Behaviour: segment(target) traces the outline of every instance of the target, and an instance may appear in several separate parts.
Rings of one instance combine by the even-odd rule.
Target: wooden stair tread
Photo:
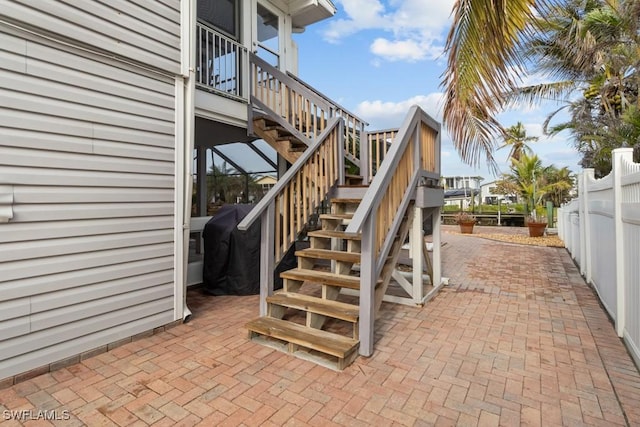
[[[345,231],[337,230],[313,230],[315,231],[310,231],[306,234],[310,237],[329,238],[337,238],[349,240],[361,240],[361,233],[346,233]]]
[[[313,313],[351,322],[357,322],[359,317],[359,307],[355,305],[333,300],[295,293],[279,292],[271,296],[267,297],[267,302],[269,303]]]
[[[351,289],[360,289],[360,278],[356,276],[351,276],[323,271],[295,268],[280,273],[281,278],[303,281],[309,281],[316,282],[327,285],[338,286]]]
[[[301,257],[323,259],[340,261],[345,262],[358,263],[360,262],[361,254],[359,253],[340,251],[324,249],[309,248],[294,252],[296,256]]]
[[[269,317],[260,317],[249,322],[244,326],[250,331],[285,341],[335,356],[339,358],[344,358],[353,352],[359,346],[359,341],[357,340],[321,330],[307,327],[291,322]]]
[[[332,202],[330,203],[349,203],[353,204],[357,203],[359,204],[362,200],[362,198],[333,198],[329,200]]]
[[[338,219],[347,220],[352,219],[353,215],[352,213],[342,214],[329,213],[327,214],[323,214],[319,215],[319,219],[324,219],[333,220]]]
[[[282,126],[278,124],[274,124],[276,125],[266,125],[262,128],[266,131],[276,131],[280,134],[287,135],[291,135],[291,134],[287,129]]]

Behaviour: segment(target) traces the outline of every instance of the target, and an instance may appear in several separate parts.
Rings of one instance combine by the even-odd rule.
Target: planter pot
[[[547,224],[545,223],[532,222],[528,222],[527,224],[529,231],[529,236],[532,237],[542,237],[544,234],[545,229]]]
[[[475,223],[475,219],[474,221],[459,221],[458,223],[460,227],[460,232],[463,234],[472,234],[473,232],[473,228]]]

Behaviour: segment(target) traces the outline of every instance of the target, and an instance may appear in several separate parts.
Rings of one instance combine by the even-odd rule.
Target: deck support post
[[[377,281],[375,230],[377,219],[376,211],[373,210],[362,226],[361,257],[360,288],[359,315],[359,330],[360,344],[359,353],[363,356],[369,356],[373,355],[374,339],[375,305],[375,285]]]
[[[267,306],[266,297],[273,295],[274,289],[274,258],[275,236],[274,232],[275,228],[275,204],[271,203],[265,210],[261,216],[261,241],[260,264],[260,300],[259,304],[260,310],[260,316],[267,316]]]
[[[414,207],[412,228],[410,235],[410,243],[413,273],[412,294],[412,299],[415,304],[423,304],[423,262],[424,240],[422,226],[423,219],[422,208],[418,207]]]
[[[437,287],[441,286],[442,280],[441,257],[441,213],[442,207],[432,208],[432,238],[433,250],[432,248],[433,258],[432,262],[433,270],[432,280],[433,280],[432,286]]]

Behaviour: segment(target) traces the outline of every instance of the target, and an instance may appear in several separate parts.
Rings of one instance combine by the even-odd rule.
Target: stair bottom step
[[[249,331],[249,338],[254,341],[335,370],[342,370],[352,362],[358,356],[359,341],[332,333],[321,330],[310,328],[294,323],[270,317],[261,317],[247,323],[246,327]]]
[[[358,355],[358,351],[354,351],[345,358],[340,358],[317,351],[302,347],[292,350],[288,342],[286,341],[258,334],[255,334],[250,338],[252,341],[273,349],[316,364],[335,371],[342,371],[354,361]]]

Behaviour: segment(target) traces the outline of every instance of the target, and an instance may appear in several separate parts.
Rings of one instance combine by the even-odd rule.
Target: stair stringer
[[[299,143],[309,146],[312,144],[313,140],[302,133],[293,126],[283,117],[271,109],[257,98],[252,95],[251,103],[248,107],[249,111],[249,121],[252,125],[250,131],[259,136],[272,146],[280,154],[292,164],[301,156],[301,152],[293,153],[288,150],[288,145],[280,142],[272,135],[259,126],[255,126],[259,120],[267,118],[280,126]],[[254,111],[255,107],[264,113],[263,117],[257,116]]]
[[[381,284],[376,287],[374,292],[375,300],[375,315],[377,317],[392,276],[394,270],[397,264],[402,247],[408,236],[413,222],[413,215],[410,214],[414,204],[410,203],[405,209],[402,215],[403,216],[403,220],[400,226],[383,267],[380,276]]]

